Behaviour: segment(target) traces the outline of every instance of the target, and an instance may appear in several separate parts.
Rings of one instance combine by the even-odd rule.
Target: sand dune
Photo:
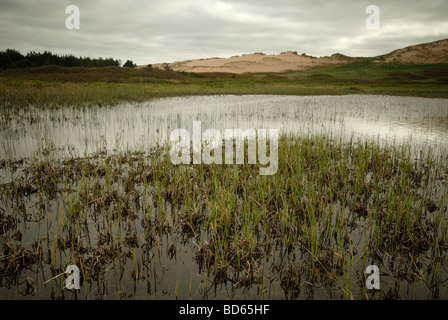
[[[305,70],[317,67],[323,67],[342,64],[365,58],[359,57],[350,57],[337,53],[330,56],[320,57],[315,57],[304,54],[298,54],[294,51],[289,51],[278,54],[268,55],[261,53],[246,54],[241,56],[235,56],[228,58],[213,58],[181,61],[165,64],[157,64],[153,66],[161,68],[168,66],[175,71],[195,72],[198,73],[215,72],[238,73],[238,74],[247,73],[283,72]],[[374,61],[378,63],[386,63],[390,62],[405,63],[448,63],[448,39],[412,46],[396,50],[388,54],[375,57]]]
[[[443,40],[428,43],[411,46],[396,50],[390,53],[383,56],[378,57],[378,61],[386,63],[392,62],[407,63],[416,63],[420,64],[437,63],[448,63],[448,38]]]
[[[277,55],[266,55],[262,53],[256,53],[239,56],[234,56],[230,58],[215,58],[176,62],[169,64],[172,69],[177,71],[196,72],[228,72],[232,73],[277,72],[282,72],[292,70],[303,70],[318,66],[339,64],[349,62],[352,58],[335,55],[331,57],[326,57],[316,58],[305,54],[299,55],[295,52],[288,51]]]

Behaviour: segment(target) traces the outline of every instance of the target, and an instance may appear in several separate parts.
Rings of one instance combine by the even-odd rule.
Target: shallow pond
[[[343,298],[370,299],[414,298],[419,299],[447,298],[448,274],[447,247],[447,163],[437,159],[448,151],[448,100],[381,96],[235,96],[231,95],[156,99],[136,104],[126,103],[111,107],[74,108],[68,106],[52,110],[31,107],[1,116],[0,143],[0,250],[0,297],[6,299],[111,299],[339,299]],[[326,196],[326,183],[339,179],[355,193],[346,195],[335,185],[335,190],[351,204],[338,199],[333,202],[321,200],[316,207],[326,220],[315,222],[290,248],[277,232],[296,220],[288,210],[269,213],[256,222],[246,213],[243,198],[247,196],[240,188],[235,188],[236,199],[229,198],[237,217],[234,222],[245,227],[231,235],[232,246],[221,245],[234,251],[238,258],[227,256],[212,246],[215,220],[209,218],[222,203],[209,204],[210,195],[192,184],[193,202],[172,204],[169,199],[185,199],[171,195],[190,192],[176,189],[174,185],[183,183],[181,168],[153,166],[146,153],[165,143],[173,129],[181,128],[193,132],[193,121],[202,122],[202,129],[276,129],[295,136],[326,136],[345,142],[368,140],[376,141],[382,146],[410,145],[416,149],[433,150],[437,156],[434,161],[413,166],[393,159],[389,162],[397,167],[375,180],[370,172],[364,177],[339,177],[335,171],[322,179],[322,185],[315,186],[308,180],[322,176],[313,174],[314,164],[310,160],[300,183],[313,195],[304,198],[303,207]],[[378,205],[372,199],[381,200],[393,232],[384,229],[384,243],[371,243],[375,230],[382,230],[377,220],[369,220],[365,213]],[[382,264],[382,291],[365,291],[363,271],[369,262]],[[82,286],[79,291],[67,289],[63,273],[70,264],[79,266]],[[345,161],[341,154],[334,168],[348,167],[346,174],[361,168],[353,164],[363,153],[349,150],[350,160]],[[418,217],[400,216],[410,227],[406,230],[389,211],[406,207],[419,212]],[[422,229],[417,247],[400,241],[401,233]],[[212,179],[210,171],[186,166],[184,171],[202,183],[204,179],[199,174]],[[319,249],[312,254],[306,244],[312,240],[319,244]],[[261,185],[264,178],[255,175],[246,181]],[[399,254],[392,256],[394,241],[400,242]],[[241,262],[241,266],[223,265],[226,259]],[[282,188],[288,177],[281,177],[275,187]],[[330,146],[313,140],[308,147]],[[409,181],[414,184],[408,188],[395,186]],[[434,235],[426,240],[422,235],[427,231]],[[409,175],[399,174],[401,169],[410,171]],[[223,260],[211,262],[220,253]],[[373,255],[363,255],[368,249]],[[332,224],[329,232],[325,223]],[[158,185],[162,180],[168,187]]]
[[[105,148],[111,152],[115,149],[124,150],[148,149],[156,144],[165,141],[174,128],[182,128],[191,131],[193,121],[201,121],[203,130],[213,128],[220,130],[237,128],[242,129],[254,128],[277,129],[284,133],[307,134],[324,134],[347,139],[354,137],[368,137],[389,142],[410,142],[415,145],[431,145],[439,149],[448,147],[448,111],[446,100],[405,97],[373,96],[325,96],[307,97],[285,96],[258,96],[202,96],[159,99],[137,104],[122,104],[112,107],[101,107],[82,109],[66,107],[55,110],[42,110],[38,108],[30,108],[15,115],[8,125],[0,129],[0,159],[17,158],[31,156],[33,152],[50,144],[66,153],[76,150],[80,155]]]

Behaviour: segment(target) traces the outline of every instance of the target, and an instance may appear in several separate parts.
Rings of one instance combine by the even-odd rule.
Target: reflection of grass
[[[283,136],[280,140],[278,153],[279,167],[276,175],[260,177],[258,165],[173,165],[162,146],[148,154],[137,152],[112,155],[101,152],[90,157],[61,160],[53,159],[49,150],[30,162],[26,161],[18,168],[27,174],[1,186],[2,207],[8,210],[2,213],[1,225],[5,241],[1,254],[4,260],[13,259],[24,250],[19,243],[9,245],[12,236],[23,220],[38,221],[47,225],[46,236],[38,239],[28,252],[28,260],[14,260],[0,271],[3,278],[8,277],[19,283],[24,270],[33,266],[37,261],[47,261],[58,273],[70,259],[82,267],[83,283],[99,282],[98,287],[107,286],[107,265],[115,265],[121,284],[131,278],[132,286],[145,286],[148,275],[155,272],[152,257],[163,256],[191,261],[192,257],[182,257],[182,248],[186,243],[195,244],[194,260],[199,267],[200,275],[216,284],[231,282],[233,288],[267,287],[276,283],[282,287],[288,297],[299,297],[301,291],[324,285],[340,298],[362,298],[367,294],[360,278],[367,264],[376,263],[400,285],[413,287],[423,280],[432,290],[440,286],[440,271],[447,267],[443,258],[448,248],[448,235],[446,185],[447,154],[436,156],[429,149],[416,156],[409,147],[381,146],[374,142],[351,141],[346,143],[323,136],[314,136],[299,138]],[[174,298],[191,295],[191,282],[187,293],[181,286],[180,274],[192,277],[179,269],[175,281]],[[4,164],[12,171],[19,169],[12,164]],[[15,220],[15,225],[8,225],[8,216]],[[418,277],[423,271],[429,273],[425,278]],[[435,297],[444,290],[434,290]],[[388,298],[385,290],[379,296]]]

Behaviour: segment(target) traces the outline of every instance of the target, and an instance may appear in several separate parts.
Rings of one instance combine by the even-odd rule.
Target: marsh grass
[[[67,264],[74,263],[80,267],[85,299],[103,297],[125,298],[162,295],[174,298],[191,298],[193,291],[204,299],[212,288],[227,288],[220,295],[278,298],[314,297],[314,291],[320,298],[398,298],[395,285],[378,292],[367,292],[361,280],[366,264],[376,264],[386,269],[398,285],[408,289],[423,281],[428,288],[425,294],[431,298],[443,298],[447,273],[446,251],[448,247],[447,186],[447,155],[432,152],[429,148],[416,152],[408,145],[382,145],[372,140],[354,140],[346,142],[329,137],[312,135],[298,137],[282,135],[279,141],[277,175],[259,176],[259,165],[232,165],[173,165],[168,155],[168,145],[161,145],[147,153],[142,151],[109,153],[103,150],[81,157],[57,158],[57,150],[43,150],[19,164],[10,162],[4,166],[12,180],[1,184],[1,208],[0,212],[1,242],[0,280],[3,287],[17,287],[19,292],[61,298],[80,297],[66,290],[61,279],[51,280],[51,290],[38,279],[36,289],[22,283],[34,268],[40,268],[40,278],[47,280],[64,271]],[[172,291],[162,279],[171,270]],[[198,274],[186,265],[182,268],[184,262],[195,263]],[[189,279],[188,289],[182,287],[182,277]],[[22,239],[15,237],[18,229],[24,235]],[[185,255],[182,248],[188,248],[190,253]]]
[[[124,102],[141,102],[153,98],[181,96],[231,94],[306,95],[337,95],[360,94],[448,98],[448,92],[445,79],[446,65],[383,65],[367,62],[360,64],[355,62],[347,65],[321,70],[314,70],[276,74],[253,74],[235,75],[223,73],[197,74],[183,73],[154,69],[150,71],[140,70],[120,70],[120,68],[111,68],[81,69],[71,68],[52,74],[33,69],[7,70],[0,73],[0,104],[5,115],[3,121],[13,119],[14,114],[30,106],[46,108],[63,108],[67,106],[75,106],[83,108],[91,106],[109,106]],[[425,77],[418,81],[414,77]],[[399,73],[399,78],[393,75]]]

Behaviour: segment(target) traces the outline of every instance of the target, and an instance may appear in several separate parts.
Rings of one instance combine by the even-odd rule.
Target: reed
[[[126,283],[125,269],[129,268],[134,288],[128,294],[147,284],[142,278],[157,279],[157,264],[151,257],[187,259],[182,253],[182,247],[194,244],[193,260],[197,263],[202,284],[196,282],[190,273],[189,290],[181,290],[181,274],[188,274],[179,268],[173,298],[192,297],[192,285],[197,285],[205,295],[210,288],[208,282],[216,284],[230,282],[236,291],[260,286],[259,296],[264,298],[267,292],[266,279],[279,284],[291,297],[308,290],[310,285],[330,285],[332,291],[342,299],[360,298],[355,275],[363,272],[362,267],[372,260],[381,263],[381,257],[393,256],[405,261],[408,255],[432,264],[430,287],[439,292],[443,289],[444,269],[447,263],[442,258],[448,248],[446,180],[447,153],[435,155],[429,148],[417,155],[409,146],[381,145],[375,141],[344,141],[321,135],[299,137],[282,135],[279,140],[279,169],[275,176],[258,176],[259,165],[172,165],[165,146],[146,152],[142,150],[132,152],[119,149],[114,153],[99,152],[79,157],[61,159],[54,155],[56,151],[43,150],[32,159],[24,161],[17,170],[24,172],[1,184],[0,193],[2,208],[0,226],[5,237],[12,238],[14,230],[26,220],[41,221],[44,237],[38,236],[40,247],[47,246],[48,253],[43,249],[36,257],[56,270],[64,269],[66,254],[81,266],[84,287],[91,286],[100,294],[107,286],[107,272],[115,272],[114,282]],[[4,249],[1,254],[3,261],[12,261],[19,249]],[[25,273],[13,273],[3,265],[0,272],[3,278],[21,278]],[[47,209],[46,217],[33,204],[38,201]],[[403,270],[398,267],[390,272],[398,278]],[[31,260],[23,267],[30,268],[36,263]],[[148,292],[157,288],[155,279]],[[431,254],[435,255],[432,260],[424,260]],[[7,221],[19,221],[18,226]],[[178,249],[172,254],[171,245]]]

